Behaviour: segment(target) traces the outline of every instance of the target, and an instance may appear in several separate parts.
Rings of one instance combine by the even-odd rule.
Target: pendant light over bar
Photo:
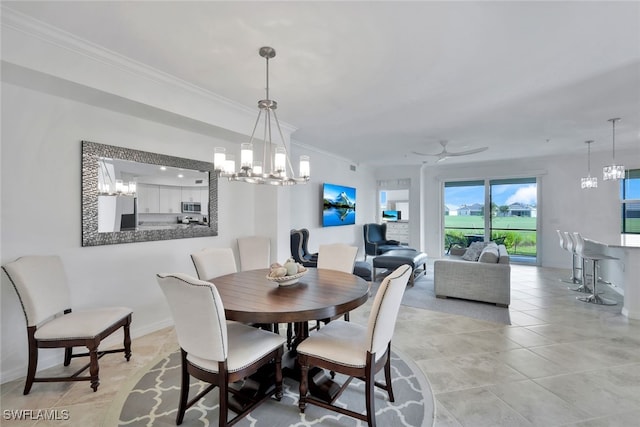
[[[597,181],[597,177],[592,177],[590,174],[590,156],[591,144],[595,141],[589,140],[584,142],[588,145],[588,176],[581,178],[581,188],[584,189],[597,188],[598,183]]]
[[[309,181],[310,175],[310,166],[309,157],[305,155],[300,156],[299,165],[299,175],[295,176],[283,134],[276,114],[277,102],[269,98],[269,59],[274,58],[276,54],[275,49],[268,47],[261,47],[258,54],[266,60],[266,99],[258,101],[259,112],[249,142],[241,144],[240,155],[240,168],[236,171],[235,157],[231,155],[226,155],[224,147],[216,147],[214,151],[214,165],[216,173],[221,177],[226,177],[231,181],[239,181],[257,184],[267,184],[281,186],[303,184]],[[264,112],[264,131],[263,131],[261,160],[254,160],[255,135]],[[274,123],[281,140],[281,145],[273,142],[272,135],[272,123]]]
[[[603,169],[603,180],[615,180],[624,179],[625,173],[625,167],[621,165],[616,165],[615,158],[615,130],[616,122],[620,120],[620,118],[613,118],[608,120],[608,121],[612,122],[612,127],[613,157],[613,163],[609,166],[605,166]]]

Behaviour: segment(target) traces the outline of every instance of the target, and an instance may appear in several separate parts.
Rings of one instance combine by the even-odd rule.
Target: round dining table
[[[365,280],[353,274],[327,269],[308,268],[306,273],[297,283],[286,286],[280,286],[276,283],[267,279],[269,269],[252,270],[233,273],[208,280],[215,285],[221,297],[227,319],[246,323],[265,324],[293,323],[295,330],[295,335],[291,352],[286,353],[283,359],[283,371],[285,375],[298,380],[300,371],[296,363],[296,345],[309,335],[308,321],[327,320],[351,311],[365,303],[369,296],[369,285]],[[339,385],[326,375],[318,375],[322,370],[315,368],[309,371],[309,392],[315,396],[328,402],[333,400],[340,390]]]
[[[327,319],[349,312],[365,303],[369,295],[369,286],[365,280],[355,275],[334,270],[312,268],[308,268],[306,273],[297,283],[286,286],[280,286],[276,283],[267,279],[269,269],[252,270],[234,273],[214,278],[210,280],[217,288],[224,306],[226,319],[249,323],[296,323]]]

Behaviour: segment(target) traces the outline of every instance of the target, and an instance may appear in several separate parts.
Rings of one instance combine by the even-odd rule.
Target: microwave
[[[182,202],[182,210],[181,208],[182,213],[201,213],[201,203],[197,202]]]

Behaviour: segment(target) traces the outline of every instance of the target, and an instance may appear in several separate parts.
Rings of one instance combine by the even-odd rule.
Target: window
[[[485,218],[484,203],[485,185],[484,181],[462,181],[458,182],[446,182],[444,187],[444,224],[445,248],[447,252],[455,245],[466,247],[470,241],[479,240],[484,240],[485,228]]]
[[[621,183],[621,198],[622,204],[621,208],[622,214],[622,227],[621,234],[640,234],[640,169],[636,169],[634,170],[628,170],[625,178]]]
[[[533,177],[523,178],[444,182],[444,247],[447,254],[454,245],[466,247],[473,241],[491,240],[506,246],[511,256],[518,256],[519,260],[527,262],[535,262],[537,255],[537,179]]]
[[[519,179],[490,180],[491,216],[491,240],[504,243],[509,249],[509,254],[527,257],[536,257],[537,251],[537,187],[536,178],[523,178]]]

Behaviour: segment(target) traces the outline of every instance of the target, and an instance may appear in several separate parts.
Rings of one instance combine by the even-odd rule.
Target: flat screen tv
[[[323,183],[323,200],[322,227],[349,225],[355,224],[356,198],[356,189],[351,187],[342,186],[328,183]]]
[[[385,221],[397,221],[401,220],[401,211],[393,210],[384,210],[382,213],[382,219]]]

